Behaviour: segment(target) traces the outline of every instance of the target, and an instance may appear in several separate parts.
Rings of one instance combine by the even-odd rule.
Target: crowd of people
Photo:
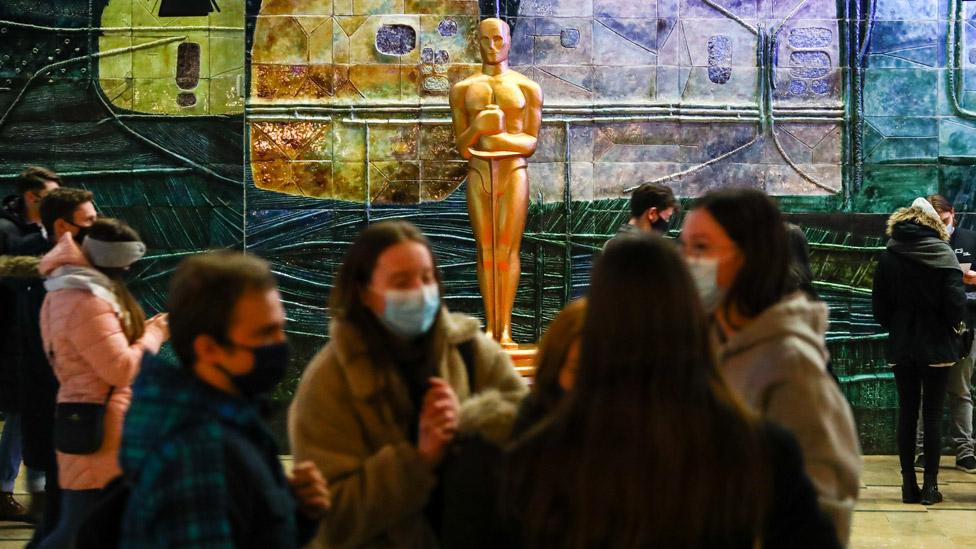
[[[385,221],[367,226],[348,248],[328,300],[330,340],[305,369],[287,417],[293,464],[286,472],[265,418],[266,397],[284,377],[289,357],[282,300],[268,263],[230,250],[204,253],[183,260],[172,278],[165,312],[149,319],[125,284],[127,270],[147,252],[139,234],[122,220],[98,217],[91,192],[64,187],[54,172],[34,167],[22,175],[0,218],[3,333],[0,403],[5,419],[0,449],[0,518],[36,521],[32,547],[561,547],[842,547],[848,543],[861,474],[860,447],[851,410],[831,372],[825,339],[829,312],[815,293],[802,230],[788,224],[773,199],[754,189],[716,189],[691,204],[676,241],[662,237],[681,205],[665,185],[644,184],[632,193],[631,218],[597,255],[587,295],[562,309],[540,341],[531,390],[476,318],[448,311],[436,255],[420,229],[405,221]],[[955,229],[951,204],[936,195],[897,212],[889,222],[890,244],[879,260],[874,297],[876,319],[890,332],[889,353],[899,393],[898,441],[906,502],[937,503],[941,405],[948,385],[960,469],[973,461],[971,379],[973,364],[965,284],[976,283],[976,272],[959,263],[975,252],[976,234]],[[31,507],[25,510],[11,495],[22,460],[26,468]],[[923,441],[924,488],[915,483],[916,431]],[[167,341],[177,359],[167,361],[158,352]],[[915,426],[921,407],[924,435]]]

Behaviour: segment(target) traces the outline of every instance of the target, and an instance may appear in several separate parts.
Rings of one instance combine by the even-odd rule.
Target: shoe
[[[910,481],[903,481],[902,488],[902,502],[908,504],[920,503],[921,499],[921,492],[915,479],[911,479]]]
[[[943,501],[943,496],[938,490],[937,484],[931,483],[925,483],[921,492],[920,504],[927,506],[932,505]]]
[[[972,474],[976,474],[976,457],[972,456],[969,456],[964,458],[956,460],[956,468],[964,472]]]
[[[27,511],[22,505],[15,500],[12,493],[8,492],[0,493],[0,520],[11,521],[24,521],[27,516]]]
[[[916,458],[914,462],[914,470],[920,472],[924,472],[924,454],[919,454]]]

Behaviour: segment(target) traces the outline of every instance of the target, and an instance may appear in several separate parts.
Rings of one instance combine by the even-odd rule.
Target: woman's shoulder
[[[336,384],[341,378],[341,364],[336,351],[336,343],[330,340],[326,345],[317,352],[309,362],[303,372],[299,386],[299,391],[306,386],[316,386],[317,389],[323,389]],[[300,395],[296,394],[296,398]]]
[[[78,322],[76,327],[93,326],[91,320],[103,314],[108,314],[116,316],[112,305],[107,301],[84,289],[68,288],[48,293],[45,297],[44,304],[53,318],[61,317],[65,320],[71,322],[76,319],[84,319],[84,322]]]

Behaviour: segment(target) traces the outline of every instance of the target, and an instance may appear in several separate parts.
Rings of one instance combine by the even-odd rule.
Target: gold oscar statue
[[[520,246],[527,215],[528,194],[527,158],[535,152],[540,128],[543,96],[539,85],[509,67],[510,29],[507,23],[497,18],[488,18],[479,24],[479,39],[482,61],[482,71],[453,85],[450,91],[450,102],[457,149],[469,163],[467,194],[468,209],[477,248],[477,273],[486,315],[486,332],[507,348],[517,347],[511,336],[511,317],[520,275]]]

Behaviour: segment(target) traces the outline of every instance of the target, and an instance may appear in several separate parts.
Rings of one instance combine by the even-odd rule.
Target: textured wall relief
[[[407,2],[385,7],[373,3],[323,6],[316,2],[264,3],[256,18],[252,54],[252,105],[247,119],[263,126],[251,132],[252,168],[258,188],[316,198],[339,198],[365,203],[442,200],[460,184],[459,158],[451,148],[427,142],[419,128],[450,125],[446,96],[451,84],[473,72],[478,63],[477,24],[481,16],[506,14],[513,28],[512,65],[542,85],[547,99],[540,147],[531,169],[532,195],[546,201],[561,200],[568,185],[572,199],[614,198],[644,180],[668,181],[684,196],[694,196],[715,185],[732,183],[758,185],[777,195],[817,195],[838,193],[842,187],[840,152],[844,110],[841,102],[837,8],[830,0],[802,0],[794,6],[729,4],[707,0],[683,0],[682,4],[636,0],[601,1],[535,0],[515,5],[490,2]],[[256,150],[268,148],[272,125],[285,126],[298,120],[331,128],[318,150],[332,147],[333,155],[315,159],[259,159]],[[379,163],[393,161],[402,164],[393,174]],[[416,143],[389,141],[416,138]]]
[[[99,86],[107,99],[118,108],[146,113],[170,115],[219,115],[244,113],[244,7],[242,1],[225,1],[220,3],[220,10],[209,13],[178,11],[166,8],[175,4],[153,0],[109,0],[102,13],[98,46],[101,56],[98,61]]]

